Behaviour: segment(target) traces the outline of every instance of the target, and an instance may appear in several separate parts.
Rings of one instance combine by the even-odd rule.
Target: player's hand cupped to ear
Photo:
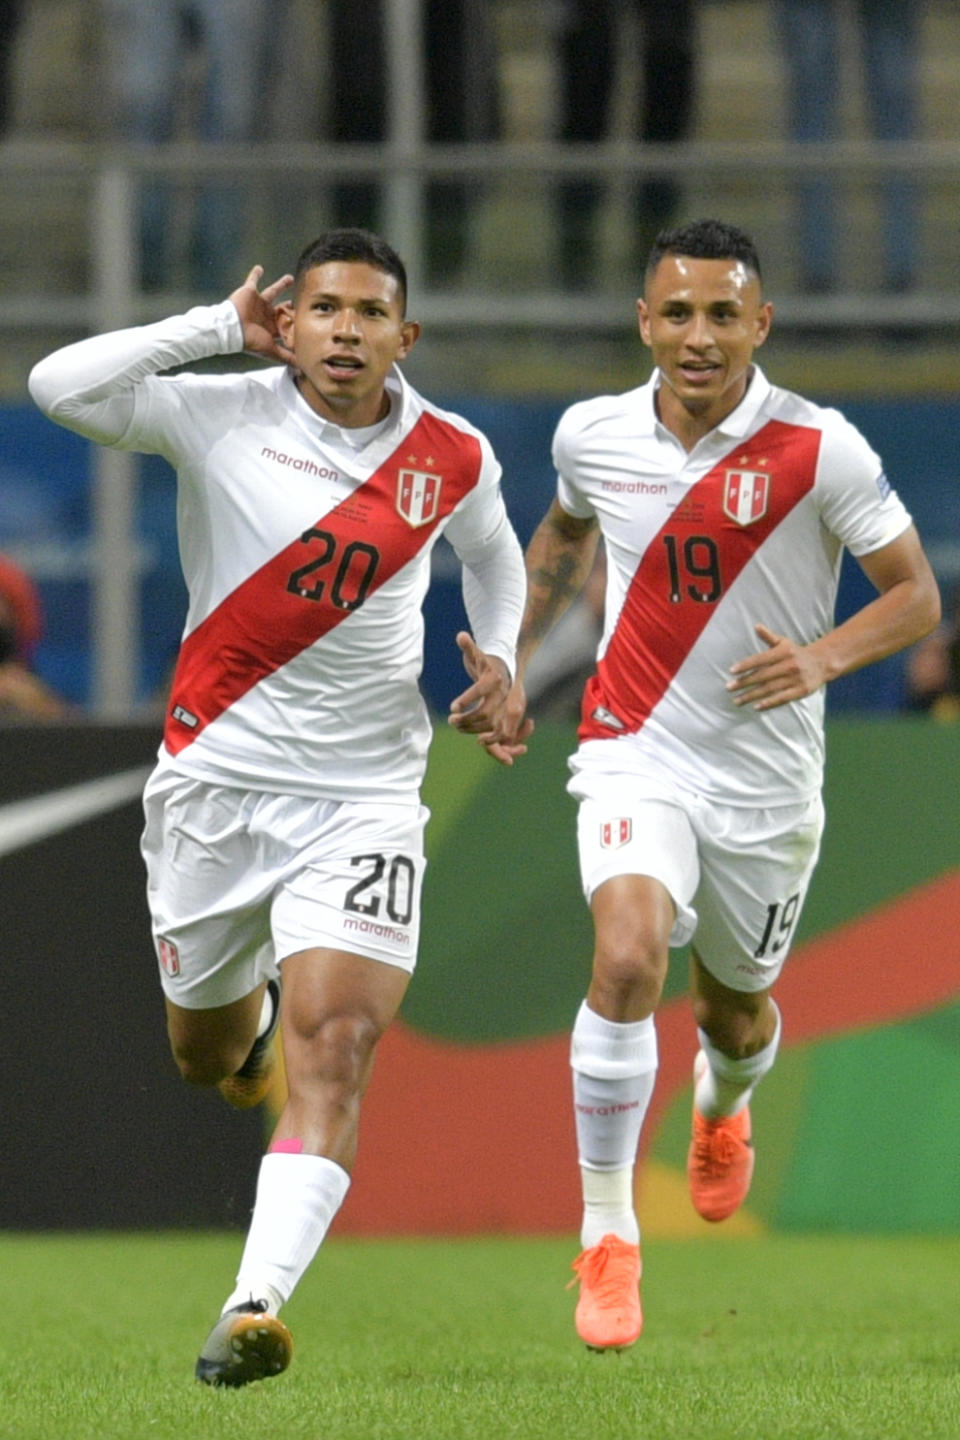
[[[295,355],[280,340],[277,298],[293,284],[293,276],[287,273],[260,291],[259,286],[264,273],[262,265],[254,265],[243,283],[229,297],[237,311],[243,328],[244,350],[287,364],[296,364]]]

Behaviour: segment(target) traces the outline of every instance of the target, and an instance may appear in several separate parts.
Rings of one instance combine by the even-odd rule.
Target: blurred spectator
[[[178,122],[185,113],[187,78],[193,72],[191,62],[199,60],[202,79],[197,114],[189,138],[209,142],[238,143],[260,138],[262,112],[269,97],[272,48],[286,9],[280,0],[107,0],[102,0],[105,23],[105,54],[115,135],[125,141],[161,144],[177,138]],[[246,183],[202,180],[189,242],[189,285],[199,291],[219,295],[235,287],[244,239]],[[145,290],[171,285],[171,182],[165,178],[142,183],[140,214],[140,283]]]
[[[11,115],[12,67],[15,37],[22,17],[22,0],[0,0],[0,138],[4,135],[9,127]]]
[[[907,654],[906,684],[908,709],[930,714],[934,719],[954,721],[960,719],[960,587],[957,587],[943,621],[935,631],[910,649]]]
[[[627,0],[560,0],[559,73],[560,98],[559,139],[565,142],[599,142],[607,136],[618,63],[622,58],[621,27],[625,10],[634,10],[640,22],[639,96],[634,97],[633,127],[637,139],[658,144],[688,139],[694,112],[696,69],[695,0]],[[593,282],[598,247],[594,228],[603,184],[593,180],[570,179],[559,183],[557,195],[561,275],[566,288],[579,289]],[[674,219],[681,191],[671,178],[656,177],[638,183],[633,202],[634,252],[638,277],[656,234]]]
[[[492,142],[500,133],[499,77],[492,23],[491,0],[423,0],[425,139],[435,143]],[[385,14],[383,0],[329,0],[330,108],[325,131],[333,141],[348,143],[381,143],[387,139],[387,73],[385,47]],[[478,187],[476,180],[436,179],[426,186],[426,277],[431,284],[456,279],[466,259]],[[335,186],[333,224],[379,230],[380,185],[372,181],[351,181]]]
[[[777,20],[788,80],[788,121],[790,138],[803,144],[839,140],[840,64],[843,51],[840,32],[840,0],[777,0]],[[858,25],[867,119],[877,141],[892,142],[912,140],[916,132],[918,55],[924,0],[854,0],[853,9]],[[802,258],[801,286],[807,293],[825,293],[833,287],[836,275],[834,260],[836,219],[832,180],[815,177],[797,182],[798,252]],[[892,175],[883,185],[883,222],[884,288],[892,294],[912,287],[915,270],[916,193],[914,181],[906,175]]]
[[[0,723],[20,723],[61,718],[70,712],[67,703],[34,674],[31,668],[32,652],[42,632],[42,612],[38,592],[26,573],[5,557],[0,557]]]

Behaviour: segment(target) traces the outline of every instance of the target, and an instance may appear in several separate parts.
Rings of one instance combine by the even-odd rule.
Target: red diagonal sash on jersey
[[[759,548],[814,484],[820,441],[820,431],[771,420],[755,435],[732,451],[695,485],[646,548],[626,596],[613,636],[584,693],[579,739],[605,738],[640,729],[671,683],[726,592]],[[713,586],[711,540],[724,591],[709,599]],[[603,711],[620,724],[604,724]]]
[[[245,693],[341,623],[365,599],[413,558],[461,498],[477,483],[482,465],[479,441],[432,415],[424,414],[386,462],[352,494],[240,584],[185,638],[178,659],[164,735],[165,747],[177,754]],[[288,587],[298,572],[303,578]]]

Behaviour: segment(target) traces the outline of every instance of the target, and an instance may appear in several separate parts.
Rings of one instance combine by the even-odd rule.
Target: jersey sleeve
[[[895,539],[911,525],[911,516],[889,483],[880,458],[856,428],[836,411],[830,411],[823,435],[823,445],[817,482],[817,497],[823,524],[856,556],[867,555]]]
[[[481,468],[478,483],[458,506],[444,532],[463,567],[463,596],[471,630],[481,650],[505,660],[512,676],[515,672],[515,652],[526,592],[526,580],[521,547],[507,515],[500,488],[501,468],[486,437],[476,431],[481,450]]]
[[[480,466],[477,482],[461,500],[447,523],[445,536],[461,559],[474,547],[483,545],[499,525],[504,510],[500,489],[502,469],[486,436],[470,427],[470,432],[480,445]]]
[[[181,407],[176,385],[160,378],[160,373],[194,361],[243,350],[243,330],[237,311],[230,301],[215,306],[196,307],[185,314],[151,324],[91,337],[60,349],[36,364],[27,381],[32,398],[51,419],[99,443],[122,449],[169,455]]]
[[[482,549],[463,559],[463,597],[471,631],[480,649],[503,660],[513,678],[516,672],[516,648],[526,596],[526,576],[520,544],[504,510],[499,524]]]
[[[552,447],[552,458],[557,474],[557,501],[565,512],[580,519],[595,519],[595,508],[579,487],[577,480],[578,469],[577,460],[581,435],[580,406],[576,405],[569,408],[562,416],[555,431]]]

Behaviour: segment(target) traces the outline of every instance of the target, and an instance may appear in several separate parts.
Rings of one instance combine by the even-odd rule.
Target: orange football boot
[[[755,1157],[751,1142],[751,1124],[748,1104],[735,1115],[708,1119],[699,1113],[694,1102],[692,1136],[687,1159],[688,1184],[693,1205],[700,1216],[709,1222],[718,1222],[727,1218],[737,1210],[748,1194],[753,1172]],[[706,1060],[700,1052],[695,1065],[695,1080],[702,1073]]]
[[[581,1285],[575,1316],[577,1334],[594,1351],[619,1350],[631,1346],[638,1338],[642,1329],[642,1315],[639,1292],[641,1266],[639,1246],[627,1243],[612,1233],[603,1236],[598,1244],[583,1251],[572,1264]],[[568,1289],[577,1283],[576,1279],[570,1282]]]

